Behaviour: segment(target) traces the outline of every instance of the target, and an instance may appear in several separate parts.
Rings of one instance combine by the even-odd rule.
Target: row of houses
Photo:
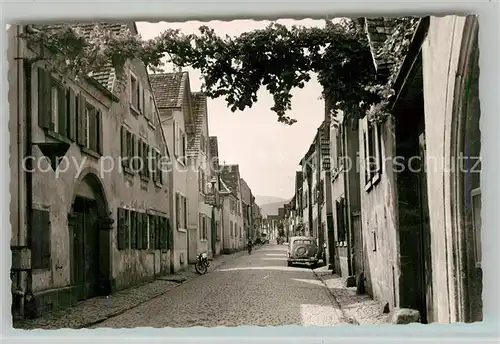
[[[316,238],[320,248],[324,248],[327,262],[334,273],[343,276],[362,293],[368,293],[390,309],[403,308],[418,310],[421,322],[473,322],[482,320],[481,219],[479,96],[478,20],[476,16],[422,17],[412,38],[410,47],[394,83],[396,95],[392,104],[392,115],[380,124],[370,123],[366,116],[358,120],[340,113],[333,117],[325,105],[325,116],[308,151],[300,162],[301,170],[296,172],[295,196],[286,207],[286,217],[290,232],[296,235],[310,235]],[[374,52],[390,33],[383,18],[356,20],[365,30]],[[384,64],[374,53],[374,67],[379,73]]]
[[[219,164],[218,138],[209,135],[207,96],[191,90],[188,72],[150,74],[141,60],[127,61],[125,65],[125,80],[117,78],[115,70],[111,67],[91,73],[87,78],[79,80],[53,72],[41,46],[29,46],[18,36],[30,27],[11,25],[8,31],[11,175],[12,271],[13,313],[33,317],[56,308],[74,305],[77,301],[103,295],[185,269],[196,260],[197,254],[207,252],[210,257],[243,249],[249,239],[255,239],[258,232],[260,210],[249,186],[241,177],[238,165]],[[115,33],[138,32],[135,22],[102,24]],[[89,36],[95,24],[73,24]]]

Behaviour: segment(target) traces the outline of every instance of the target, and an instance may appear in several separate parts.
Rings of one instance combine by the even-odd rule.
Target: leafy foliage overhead
[[[274,23],[265,28],[244,33],[238,37],[218,37],[214,30],[206,26],[200,26],[198,35],[184,34],[177,30],[168,30],[153,39],[143,40],[139,35],[114,33],[97,24],[90,34],[84,34],[77,26],[63,25],[57,27],[39,26],[33,27],[23,35],[29,43],[44,47],[59,70],[66,74],[83,76],[111,65],[117,70],[117,75],[121,75],[126,61],[130,59],[141,59],[151,70],[162,70],[164,58],[178,66],[198,69],[204,78],[202,90],[211,98],[223,97],[232,111],[243,111],[257,102],[257,91],[264,86],[275,100],[272,109],[278,116],[278,121],[292,125],[296,121],[285,114],[291,109],[292,89],[304,87],[311,78],[311,73],[316,73],[323,90],[323,96],[330,104],[332,112],[340,110],[349,115],[363,114],[375,104],[379,104],[379,113],[391,95],[390,89],[377,81],[373,60],[366,35],[362,29],[351,21],[333,22],[327,21],[324,28],[310,28],[294,26],[290,28]],[[399,31],[389,48],[379,53],[389,55],[399,48],[407,37],[408,21],[403,18],[399,24]],[[393,54],[392,58],[396,60],[399,55]]]

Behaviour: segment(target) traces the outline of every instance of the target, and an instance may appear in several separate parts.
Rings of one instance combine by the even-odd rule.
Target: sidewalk
[[[359,325],[382,324],[386,324],[390,323],[390,314],[383,314],[383,306],[377,301],[366,295],[356,295],[356,287],[345,287],[345,281],[346,279],[333,274],[332,271],[327,269],[327,267],[321,267],[313,271],[319,279],[324,283],[339,306],[345,317],[350,323]]]
[[[119,291],[109,296],[108,300],[104,297],[97,297],[80,302],[76,306],[69,308],[54,311],[35,319],[30,319],[16,320],[12,326],[16,329],[30,330],[37,329],[56,329],[67,328],[78,329],[92,326],[109,318],[120,314],[145,302],[159,296],[180,285],[200,276],[195,272],[194,267],[190,265],[186,270],[175,274],[158,277],[155,281]],[[209,273],[218,268],[227,262],[249,253],[245,250],[228,255],[221,255],[213,259],[210,263]]]

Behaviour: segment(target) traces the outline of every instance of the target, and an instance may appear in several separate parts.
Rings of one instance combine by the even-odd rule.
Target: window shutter
[[[139,85],[139,109],[142,113],[143,115],[145,114],[144,107],[144,89],[143,87]]]
[[[184,228],[187,229],[188,225],[188,216],[187,199],[185,198],[183,198],[183,208],[184,224]]]
[[[203,218],[202,220],[202,215],[200,212],[199,217],[199,223],[198,228],[199,234],[199,238],[202,239],[202,224]]]
[[[45,129],[50,129],[51,121],[51,114],[52,110],[51,101],[51,77],[49,72],[42,68],[38,68],[38,122],[39,126]]]
[[[77,117],[77,143],[82,146],[85,146],[86,142],[86,138],[85,127],[86,127],[85,114],[86,105],[85,100],[83,96],[79,95],[77,99],[78,106]]]
[[[122,160],[121,163],[123,167],[124,167],[128,166],[126,165],[127,163],[125,158],[127,157],[127,131],[125,127],[123,126],[121,126],[120,134],[121,140],[121,156]]]
[[[131,168],[135,171],[137,171],[138,160],[137,157],[139,155],[139,151],[140,145],[135,134],[131,133],[130,134],[131,139],[130,149],[130,153],[131,159],[130,164]]]
[[[68,136],[67,129],[67,94],[66,90],[63,86],[59,84],[57,88],[58,92],[58,127],[57,129],[58,133],[66,137]]]
[[[369,163],[368,143],[367,140],[367,134],[366,130],[363,130],[363,139],[364,157],[365,177],[365,184],[367,184],[370,178]]]
[[[130,233],[131,245],[131,249],[136,249],[137,247],[137,226],[136,217],[137,213],[135,211],[131,211],[130,214],[130,224],[131,228]]]
[[[77,105],[76,96],[73,90],[74,89],[69,88],[67,92],[67,118],[68,122],[67,127],[68,138],[73,141],[77,140],[76,139],[76,130],[77,126],[76,123]]]
[[[174,154],[176,157],[180,154],[178,154],[179,146],[179,139],[178,134],[179,136],[178,129],[178,125],[176,121],[174,119],[174,125],[173,129],[174,133]]]
[[[131,223],[130,219],[131,215],[130,216],[131,211],[127,210],[125,210],[125,223],[124,242],[124,247],[125,249],[129,249],[130,247],[130,237],[131,227]]]
[[[118,249],[120,250],[125,248],[125,243],[126,223],[126,213],[125,209],[122,208],[118,208],[118,230],[117,235]]]
[[[156,228],[155,241],[156,239],[155,243],[156,249],[162,249],[162,242],[164,235],[164,218],[162,217],[158,217],[157,226]]]
[[[171,223],[169,218],[165,218],[165,222],[166,240],[165,247],[168,249],[172,249],[173,247],[173,238],[171,228]]]
[[[50,226],[50,217],[48,211],[36,210],[35,208],[32,213],[31,247],[32,255],[32,265],[33,269],[46,269],[50,268],[50,257],[51,253],[50,240],[51,233]]]
[[[144,249],[143,232],[143,213],[136,213],[136,229],[137,243],[137,247],[139,250]]]
[[[155,242],[155,238],[157,223],[157,216],[153,215],[151,215],[150,218],[150,226],[149,230],[150,240],[149,239],[150,245],[150,249],[156,249]]]
[[[103,120],[101,111],[97,110],[96,115],[96,137],[97,143],[96,141],[97,151],[95,151],[101,155],[103,154],[103,133],[102,120]]]
[[[160,184],[163,184],[163,163],[158,163],[158,180]],[[159,162],[162,162],[162,157],[161,153],[158,152],[158,158]]]
[[[89,113],[88,126],[89,126],[88,130],[89,134],[88,141],[88,148],[95,152],[97,151],[96,141],[97,143],[96,136],[96,114],[95,109],[92,109]]]
[[[149,217],[147,213],[142,213],[142,246],[143,249],[148,249],[148,231]]]

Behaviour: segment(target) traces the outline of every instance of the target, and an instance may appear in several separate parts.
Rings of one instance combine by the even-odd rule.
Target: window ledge
[[[156,126],[152,123],[152,121],[146,118],[146,120],[148,124],[148,125],[151,129],[156,130]]]
[[[155,181],[155,183],[154,181],[155,187],[160,188],[160,189],[164,187],[163,186],[161,183]]]
[[[130,109],[132,114],[136,117],[140,116],[141,114],[141,113],[134,105],[130,103]]]
[[[188,231],[186,229],[182,228],[177,228],[178,233],[179,232],[185,233]]]
[[[200,242],[206,242],[209,240],[205,239],[200,239]]]
[[[88,148],[82,146],[81,151],[87,155],[91,156],[97,159],[100,159],[101,155],[98,153]]]
[[[63,135],[58,133],[51,130],[47,130],[46,128],[45,133],[46,135],[56,140],[70,144],[72,143],[72,141]]]
[[[134,172],[129,168],[128,167],[124,167],[122,168],[126,175],[127,173],[130,176],[134,176]]]

